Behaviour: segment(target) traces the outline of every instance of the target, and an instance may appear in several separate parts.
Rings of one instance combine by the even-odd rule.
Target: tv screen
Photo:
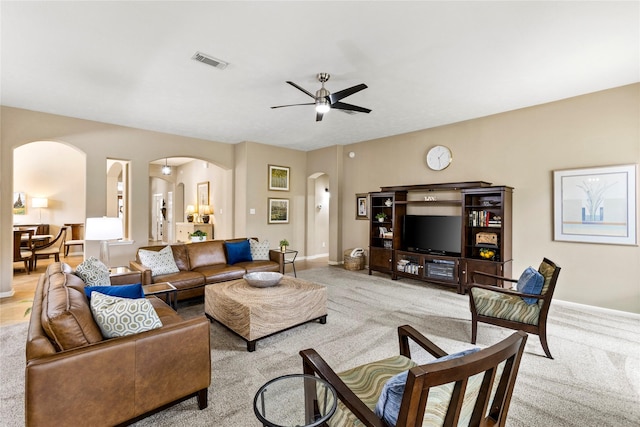
[[[403,227],[403,243],[407,250],[417,252],[442,255],[455,256],[461,256],[461,240],[462,216],[434,216],[412,215],[405,215]]]

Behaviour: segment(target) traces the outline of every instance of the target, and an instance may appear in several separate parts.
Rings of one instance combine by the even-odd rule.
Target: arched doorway
[[[48,234],[56,235],[64,224],[73,223],[84,223],[86,215],[86,154],[73,146],[62,142],[52,141],[35,141],[16,147],[13,151],[13,191],[24,194],[25,202],[25,209],[21,212],[14,212],[13,221],[14,225],[35,224],[42,224],[48,227]],[[33,208],[33,198],[43,198],[47,200],[46,208]]]
[[[150,189],[149,194],[149,241],[160,240],[166,243],[172,243],[177,241],[176,225],[187,222],[187,211],[189,206],[194,206],[196,213],[202,214],[196,210],[203,203],[198,203],[197,195],[198,187],[206,183],[208,190],[209,221],[213,226],[213,235],[207,237],[217,239],[233,237],[233,194],[232,189],[233,171],[221,167],[206,160],[189,157],[168,157],[150,161],[149,168]],[[157,226],[161,217],[163,222],[162,233],[162,239],[158,238]],[[172,169],[163,175],[162,170],[166,165]],[[196,215],[197,222],[201,215]]]

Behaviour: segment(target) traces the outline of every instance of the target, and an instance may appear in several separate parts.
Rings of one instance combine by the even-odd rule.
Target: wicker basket
[[[360,270],[364,269],[364,255],[355,257],[349,256],[354,249],[349,249],[344,251],[343,255],[344,263],[344,269],[352,271]]]

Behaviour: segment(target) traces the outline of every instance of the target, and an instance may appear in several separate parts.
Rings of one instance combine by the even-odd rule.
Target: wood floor
[[[39,277],[54,260],[51,257],[50,260],[38,260],[37,270],[30,274],[26,274],[23,269],[18,269],[19,263],[14,263],[14,272],[12,284],[14,295],[10,297],[0,299],[0,326],[29,321],[29,317],[25,315],[25,311],[31,306],[33,295],[38,282]],[[297,271],[320,266],[326,266],[328,261],[327,257],[310,260],[296,260],[295,266]],[[74,268],[83,261],[83,255],[69,255],[67,258],[61,255],[60,259]],[[292,266],[287,264],[286,269],[287,274],[292,274]]]

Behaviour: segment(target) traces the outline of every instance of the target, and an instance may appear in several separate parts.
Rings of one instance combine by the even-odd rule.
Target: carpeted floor
[[[333,267],[323,267],[300,272],[299,277],[327,285],[329,300],[327,324],[310,323],[259,341],[253,353],[246,352],[246,343],[216,323],[211,325],[212,383],[209,390],[209,407],[199,412],[194,398],[138,422],[136,426],[259,426],[252,407],[255,392],[265,382],[280,375],[301,372],[301,361],[297,351],[314,347],[337,371],[398,353],[396,326],[403,324],[414,326],[446,351],[453,352],[470,347],[470,316],[467,296],[459,295],[451,289],[404,279],[395,282],[382,275],[369,276],[363,271],[355,272]],[[530,335],[522,362],[507,422],[507,426],[640,426],[640,316],[559,302],[553,302],[548,324],[550,348],[555,360],[545,358],[537,336]],[[2,368],[0,372],[0,426],[24,426],[24,345],[27,323],[0,328],[0,346]],[[488,346],[512,334],[510,330],[480,324],[477,346]],[[200,304],[180,305],[179,312],[185,317],[201,315],[204,307]]]

